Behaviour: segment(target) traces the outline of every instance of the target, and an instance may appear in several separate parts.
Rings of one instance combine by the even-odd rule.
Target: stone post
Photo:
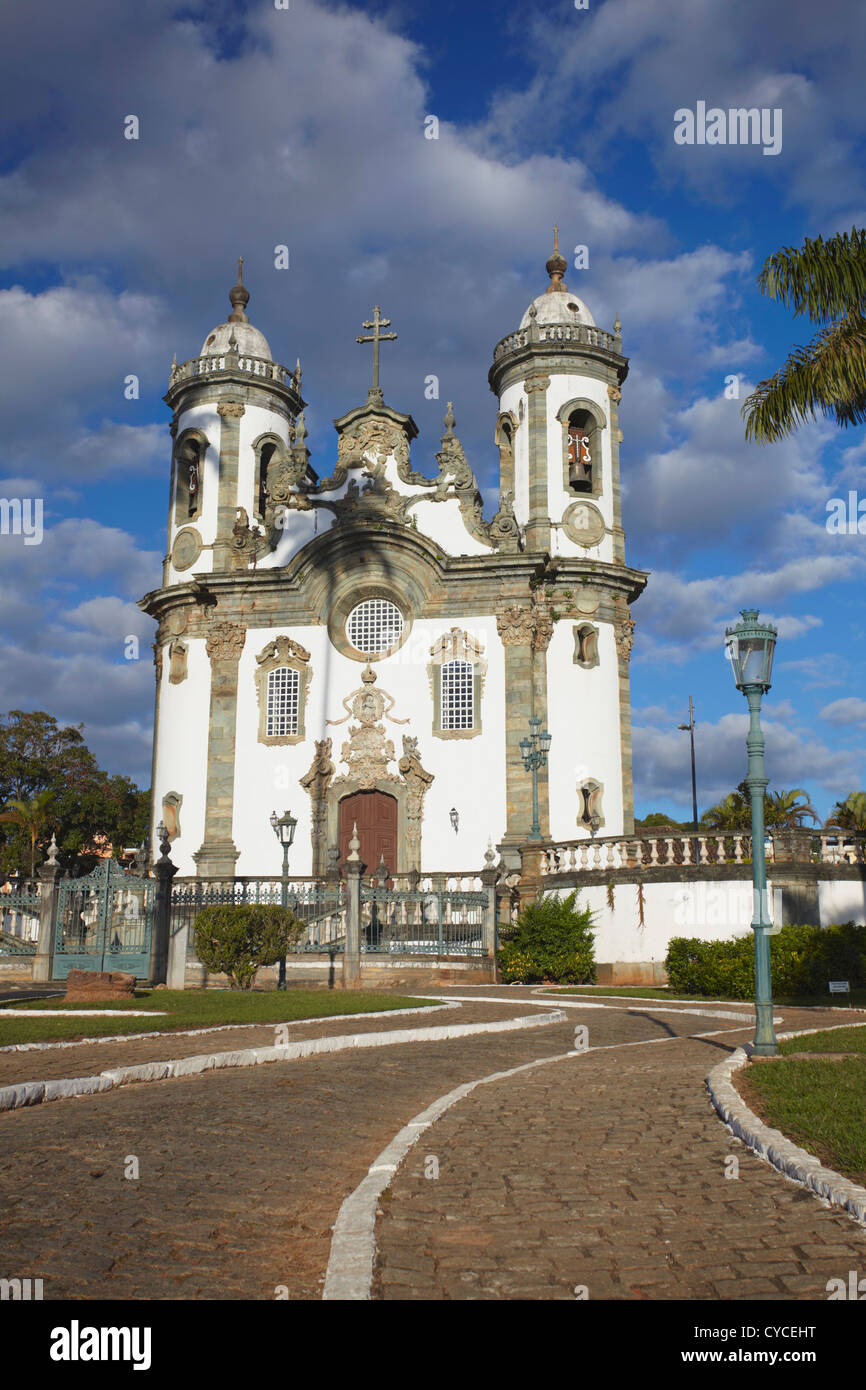
[[[343,958],[343,989],[359,989],[361,982],[360,959],[360,945],[361,913],[360,909],[361,881],[366,867],[359,855],[360,842],[357,836],[357,825],[353,824],[353,836],[349,843],[349,855],[343,866],[346,883],[346,934]]]
[[[157,883],[156,887],[149,970],[149,982],[154,985],[168,982],[172,881],[178,870],[169,857],[169,842],[167,838],[160,844],[161,856],[153,868]],[[185,942],[185,928],[182,934]],[[183,982],[178,987],[183,988]]]
[[[485,867],[481,872],[480,876],[487,893],[487,902],[484,912],[482,932],[482,946],[491,966],[493,983],[497,982],[498,975],[496,955],[497,920],[497,884],[499,872],[493,861],[495,856],[489,844],[485,857]]]
[[[228,621],[213,621],[207,631],[206,648],[211,665],[211,683],[204,839],[202,845],[193,855],[199,876],[233,878],[239,853],[232,839],[236,740],[238,666],[245,642],[245,628]]]
[[[57,846],[53,836],[48,860],[37,871],[40,881],[40,916],[36,955],[33,960],[31,977],[33,981],[46,982],[52,979],[57,925],[57,910],[61,869],[54,856]]]

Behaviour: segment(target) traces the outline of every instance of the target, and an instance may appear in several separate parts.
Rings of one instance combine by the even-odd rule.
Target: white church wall
[[[575,619],[557,621],[547,654],[548,729],[552,736],[549,770],[550,831],[552,840],[574,840],[588,837],[589,832],[578,826],[578,786],[589,778],[603,784],[602,809],[604,824],[600,833],[606,836],[623,833],[623,813],[621,759],[619,728],[618,666],[613,628],[607,623],[599,623],[599,665],[586,671],[573,663]]]
[[[204,837],[210,683],[210,664],[203,639],[183,639],[188,650],[186,680],[177,684],[170,684],[168,648],[164,650],[155,777],[155,803],[158,822],[161,814],[162,798],[172,790],[183,797],[179,814],[181,835],[171,846],[171,857],[182,876],[195,874],[196,868],[192,855],[200,846]]]
[[[818,894],[820,925],[825,926],[852,921],[858,925],[866,925],[866,882],[856,880],[840,879],[818,883]]]
[[[233,836],[240,853],[238,874],[280,873],[282,854],[268,822],[272,810],[291,810],[299,822],[289,863],[292,873],[308,874],[312,871],[311,810],[309,795],[298,783],[311,766],[315,741],[330,737],[337,777],[349,770],[339,757],[353,719],[333,727],[325,721],[346,716],[342,700],[360,687],[363,665],[332,648],[325,627],[293,627],[249,630],[239,665]],[[421,763],[436,778],[425,795],[421,866],[426,870],[467,871],[481,867],[489,836],[495,842],[504,833],[505,781],[504,657],[493,617],[461,619],[461,626],[483,641],[488,668],[482,700],[482,734],[472,739],[443,739],[432,736],[433,704],[427,670],[431,644],[449,628],[448,622],[426,620],[417,621],[405,644],[394,656],[374,664],[377,688],[395,698],[390,715],[410,722],[401,725],[384,718],[386,737],[394,743],[395,758],[388,770],[397,776],[404,733],[418,738]],[[258,742],[259,713],[255,677],[257,655],[278,633],[291,637],[309,651],[313,674],[305,717],[304,743],[271,747]],[[452,805],[459,811],[459,831],[455,835],[449,819]]]

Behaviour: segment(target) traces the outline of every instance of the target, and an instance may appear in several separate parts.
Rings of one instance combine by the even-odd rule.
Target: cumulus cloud
[[[819,711],[820,717],[830,724],[842,727],[866,723],[866,700],[858,697],[846,697],[832,702],[824,707]]]

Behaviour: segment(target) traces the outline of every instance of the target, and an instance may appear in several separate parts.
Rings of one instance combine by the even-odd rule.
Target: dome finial
[[[567,287],[563,281],[563,276],[567,268],[567,262],[559,250],[558,237],[558,226],[554,226],[554,249],[553,253],[546,263],[546,269],[552,282],[548,287],[546,293],[554,293],[567,292]]]
[[[243,258],[238,257],[238,278],[237,282],[230,292],[229,296],[233,311],[227,322],[244,323],[249,322],[245,310],[250,298],[249,292],[244,285],[242,280]]]

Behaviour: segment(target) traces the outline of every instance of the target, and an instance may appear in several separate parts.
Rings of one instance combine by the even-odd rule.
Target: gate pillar
[[[41,883],[39,904],[40,908],[40,919],[36,954],[33,961],[31,977],[33,981],[46,982],[53,978],[54,959],[57,919],[58,885],[62,867],[54,859],[52,851],[52,857],[38,868],[38,873]]]
[[[154,866],[157,885],[149,967],[149,981],[152,985],[167,983],[170,943],[172,881],[178,870],[169,857],[169,842],[167,838],[160,844],[160,858]],[[184,924],[182,935],[184,946],[186,941],[186,928]],[[182,980],[179,987],[184,988]]]

